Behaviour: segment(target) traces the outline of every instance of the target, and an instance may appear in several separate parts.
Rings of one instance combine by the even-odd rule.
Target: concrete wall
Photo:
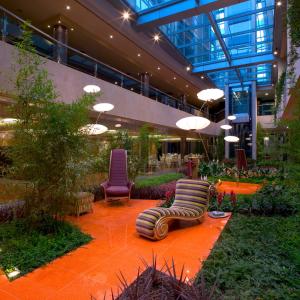
[[[54,82],[59,95],[58,100],[70,103],[82,95],[84,86],[88,84],[95,84],[101,87],[102,95],[97,102],[111,102],[115,107],[109,114],[116,116],[172,128],[176,128],[176,122],[181,118],[191,116],[188,113],[178,110],[155,101],[143,96],[102,80],[50,60],[46,60],[45,66],[48,70],[50,75]],[[11,74],[12,53],[16,50],[13,46],[0,41],[0,90],[11,91],[13,88],[10,82]],[[214,122],[208,129],[203,131],[203,133],[211,134],[215,133]]]

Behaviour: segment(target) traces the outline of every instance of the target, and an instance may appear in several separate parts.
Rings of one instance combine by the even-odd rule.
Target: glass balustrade
[[[52,60],[57,61],[57,52],[62,51],[66,54],[65,58],[59,62],[80,71],[119,86],[123,88],[139,94],[143,94],[141,81],[111,67],[69,46],[63,44],[59,42],[52,37],[31,25],[30,26],[33,38],[33,44],[39,54],[42,56]],[[6,43],[14,44],[19,41],[21,34],[21,25],[24,21],[0,6],[0,21],[2,40],[8,42]],[[199,110],[195,107],[191,105],[182,103],[182,101],[155,88],[150,85],[147,95],[148,98],[169,106],[195,115],[199,115]],[[212,119],[213,117],[204,113],[203,115]]]

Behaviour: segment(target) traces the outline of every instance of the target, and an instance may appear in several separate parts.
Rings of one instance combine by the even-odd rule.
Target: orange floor
[[[221,183],[217,185],[217,190],[220,192],[224,192],[229,193],[232,191],[233,191],[237,194],[253,194],[261,188],[262,186],[261,184],[243,183],[236,182],[222,181]]]
[[[171,231],[166,239],[156,242],[151,241],[138,237],[135,232],[135,219],[139,212],[145,209],[157,205],[157,200],[131,200],[127,205],[110,207],[106,204],[99,202],[94,205],[94,212],[80,217],[72,219],[85,231],[89,233],[95,238],[92,242],[85,246],[78,249],[27,275],[12,282],[8,281],[4,275],[0,275],[0,299],[7,300],[15,299],[42,300],[46,299],[73,300],[90,300],[92,295],[96,299],[102,300],[105,291],[110,291],[111,288],[117,289],[118,281],[116,274],[121,271],[129,281],[132,281],[137,272],[138,266],[142,266],[141,258],[151,261],[153,253],[157,254],[159,266],[163,264],[164,259],[170,261],[173,257],[177,267],[181,268],[184,263],[186,273],[191,279],[201,267],[202,261],[206,259],[224,227],[229,219],[212,219],[207,216],[201,225],[197,223],[193,226],[182,224],[184,228]]]

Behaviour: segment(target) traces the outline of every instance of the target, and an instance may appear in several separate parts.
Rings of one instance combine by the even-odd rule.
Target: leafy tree
[[[49,77],[47,70],[43,67],[44,61],[38,55],[32,43],[32,35],[25,23],[22,28],[22,37],[16,46],[18,50],[16,54],[15,103],[12,108],[13,114],[20,120],[16,125],[11,154],[13,165],[11,172],[21,178],[31,182],[33,186],[33,191],[26,200],[29,216],[39,216],[43,214],[49,214],[57,217],[65,214],[68,205],[79,188],[79,181],[89,169],[85,161],[89,157],[88,138],[81,129],[88,121],[89,106],[94,103],[96,95],[85,94],[70,105],[56,100],[57,96],[53,82]]]

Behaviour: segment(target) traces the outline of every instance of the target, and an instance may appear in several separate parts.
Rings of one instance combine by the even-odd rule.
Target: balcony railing
[[[114,68],[78,50],[55,39],[29,23],[29,26],[32,31],[33,44],[40,55],[48,59],[53,60],[98,78],[119,86],[123,88],[139,94],[143,94],[142,83],[141,81]],[[13,45],[20,39],[21,33],[21,24],[26,22],[25,21],[0,5],[0,21],[2,40]],[[154,87],[150,86],[146,97],[148,97],[156,101],[177,109],[196,115],[203,114],[195,107],[191,105],[183,103],[183,101],[165,93]],[[57,52],[59,51],[63,52],[65,56],[64,60],[57,59]]]

